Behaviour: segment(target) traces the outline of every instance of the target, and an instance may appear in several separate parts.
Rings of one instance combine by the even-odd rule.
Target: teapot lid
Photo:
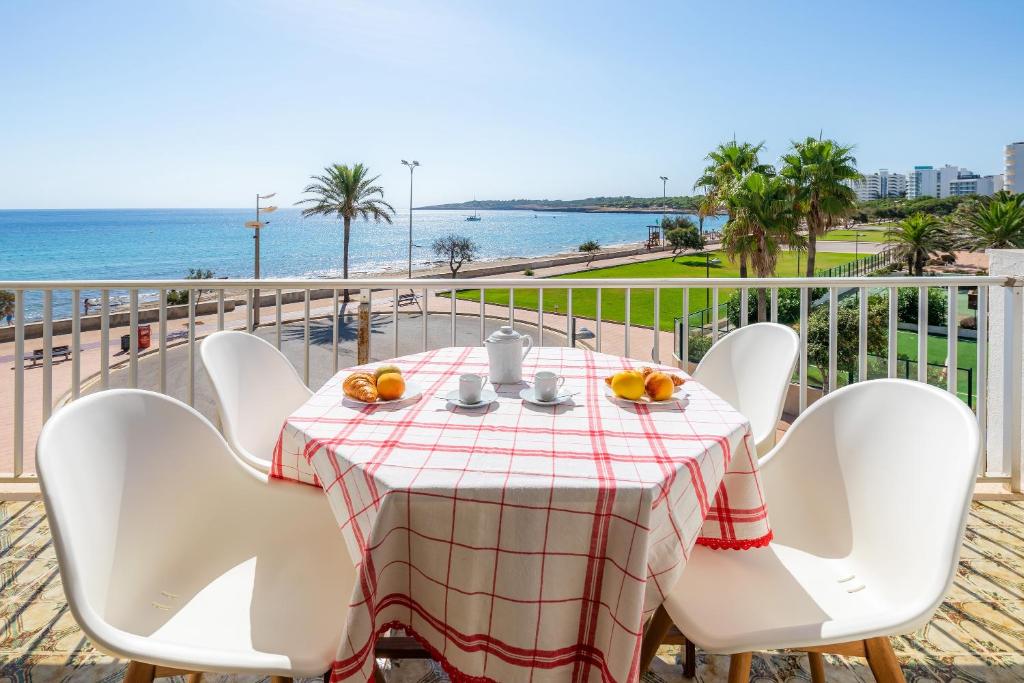
[[[493,342],[498,343],[505,342],[518,341],[522,339],[522,335],[514,330],[512,326],[502,326],[491,334],[487,339],[488,342]]]

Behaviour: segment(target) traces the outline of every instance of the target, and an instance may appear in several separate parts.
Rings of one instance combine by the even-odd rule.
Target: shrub
[[[946,325],[948,304],[946,289],[941,287],[928,288],[928,325],[941,326]],[[897,303],[899,322],[916,324],[918,320],[917,316],[918,302],[918,288],[899,288]]]
[[[973,330],[977,330],[977,318],[974,316],[970,316],[961,320],[959,324],[962,329]]]
[[[534,270],[531,268],[526,268],[523,273],[524,275],[529,277],[534,275]]]
[[[799,322],[799,305],[800,297],[799,290],[795,288],[784,288],[779,290],[778,317],[778,323],[786,325],[793,325]],[[726,303],[728,317],[732,326],[738,326],[740,318],[741,300],[741,292],[737,290],[731,294]],[[752,289],[749,291],[748,310],[748,323],[757,323],[756,298],[756,290]],[[828,291],[824,288],[812,288],[809,292],[809,306]]]
[[[688,358],[690,362],[698,363],[704,356],[712,346],[712,337],[709,335],[696,335],[689,338],[688,353]]]

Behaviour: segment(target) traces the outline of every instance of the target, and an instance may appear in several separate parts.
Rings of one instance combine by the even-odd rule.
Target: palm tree
[[[738,241],[749,248],[749,257],[757,278],[773,277],[783,246],[796,244],[800,241],[797,232],[798,218],[792,201],[793,189],[786,178],[753,172],[746,175],[729,196],[728,205],[734,217],[730,223]],[[767,319],[765,289],[759,289],[757,293],[757,315],[759,322]]]
[[[1002,191],[995,195],[967,205],[963,214],[954,218],[954,222],[962,233],[962,245],[974,252],[991,248],[1024,248],[1024,194],[1013,195]]]
[[[736,228],[729,229],[734,217],[728,201],[731,194],[748,173],[756,172],[765,175],[774,175],[775,169],[770,165],[760,163],[758,155],[763,148],[764,144],[739,143],[734,140],[720,144],[706,156],[709,162],[693,187],[704,189],[704,194],[699,205],[699,216],[703,218],[725,208],[728,214],[728,220],[723,232],[723,245],[730,257],[740,259],[740,277],[747,277],[747,265],[750,243]]]
[[[854,147],[840,144],[832,140],[825,140],[808,137],[803,142],[795,141],[791,143],[791,151],[783,157],[782,175],[790,179],[796,188],[797,204],[806,222],[808,231],[806,276],[813,277],[815,267],[816,239],[833,226],[856,206],[856,193],[844,183],[862,177],[856,168],[856,160],[851,153]]]
[[[902,258],[906,260],[909,273],[916,276],[923,275],[924,266],[932,253],[944,251],[950,246],[950,236],[942,222],[934,216],[918,212],[908,217],[888,229],[886,233],[886,241],[894,245]]]
[[[313,181],[303,192],[314,195],[295,203],[312,205],[302,210],[302,217],[318,215],[326,216],[335,215],[343,221],[343,278],[348,279],[349,250],[352,220],[356,217],[391,224],[395,209],[383,199],[383,189],[375,183],[380,176],[369,177],[369,169],[359,162],[350,167],[344,164],[334,164],[325,168],[323,174],[310,177]],[[350,301],[347,288],[343,294],[345,303]]]

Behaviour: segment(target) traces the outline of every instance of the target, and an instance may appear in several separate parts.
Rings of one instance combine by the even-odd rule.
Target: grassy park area
[[[551,278],[569,280],[576,279],[657,278],[704,278],[707,272],[705,256],[680,256],[675,262],[670,258],[593,269]],[[654,293],[651,289],[631,288],[630,293],[630,323],[634,325],[652,326]],[[676,288],[665,288],[661,290],[659,325],[661,330],[672,331],[674,318],[682,314],[682,291]],[[602,291],[602,320],[625,322],[626,290],[609,288]],[[579,317],[593,319],[596,315],[596,291],[591,289],[578,289],[573,291],[573,314]],[[721,252],[710,252],[712,260],[719,259],[719,263],[710,266],[710,277],[739,278],[738,264],[730,262]],[[546,312],[566,313],[567,305],[567,289],[545,289],[543,307]],[[538,310],[538,289],[522,289],[514,292],[512,306]],[[854,261],[853,254],[818,252],[816,264],[818,268],[828,268]],[[784,251],[779,260],[776,276],[797,276],[797,254]],[[705,289],[690,289],[690,312],[708,308]],[[509,305],[509,290],[486,290],[486,303],[505,306]],[[459,298],[475,301],[479,300],[479,290],[467,289],[459,292]],[[720,302],[724,303],[732,290],[720,291]],[[485,285],[487,281],[479,281],[479,286]],[[806,264],[801,258],[801,266]]]

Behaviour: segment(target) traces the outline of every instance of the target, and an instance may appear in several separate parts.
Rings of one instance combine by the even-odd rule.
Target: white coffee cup
[[[559,390],[565,382],[565,377],[559,377],[556,373],[548,371],[540,371],[535,374],[534,381],[534,394],[537,399],[543,401],[553,401],[557,396]]]
[[[473,373],[461,374],[459,380],[459,397],[462,402],[468,404],[474,404],[481,402],[482,389],[487,379],[486,376]]]

